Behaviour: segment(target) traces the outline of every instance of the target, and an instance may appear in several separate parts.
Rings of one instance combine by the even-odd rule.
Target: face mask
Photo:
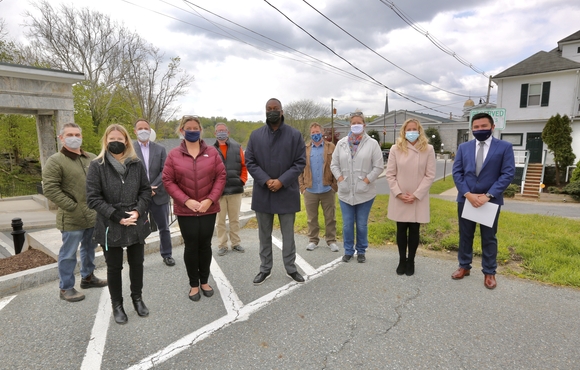
[[[187,140],[189,142],[196,142],[200,139],[201,131],[185,131],[185,140]]]
[[[229,136],[228,133],[229,132],[217,132],[216,135],[216,139],[222,141],[223,141],[227,140]]]
[[[311,137],[314,142],[319,142],[322,138],[322,134],[320,133],[315,133],[317,134],[312,134]]]
[[[82,144],[82,138],[76,137],[66,137],[64,138],[65,146],[68,148],[75,150],[79,149]]]
[[[151,133],[151,131],[149,130],[140,130],[138,131],[137,132],[137,136],[139,140],[139,141],[144,142],[148,141],[150,137]]]
[[[352,125],[351,126],[351,132],[356,135],[359,135],[363,133],[364,129],[364,125],[362,124],[354,124]]]
[[[279,111],[271,111],[266,113],[266,118],[267,116],[266,122],[271,124],[275,124],[279,122],[281,117],[281,112]]]
[[[113,142],[108,143],[107,150],[113,154],[120,154],[124,152],[126,147],[124,143],[122,142],[117,141],[113,141]]]
[[[412,143],[413,142],[414,142],[418,139],[419,135],[419,132],[417,131],[407,131],[406,133],[405,131],[405,136],[408,141]]]
[[[472,132],[475,138],[479,141],[484,141],[488,139],[491,135],[492,134],[492,130],[490,129],[488,130],[477,130]]]

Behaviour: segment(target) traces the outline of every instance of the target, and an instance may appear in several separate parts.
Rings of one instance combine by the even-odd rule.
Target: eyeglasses
[[[353,112],[351,113],[350,114],[351,119],[353,117],[363,117],[363,113],[361,112]]]

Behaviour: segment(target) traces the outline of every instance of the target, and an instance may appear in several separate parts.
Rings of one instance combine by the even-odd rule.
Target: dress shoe
[[[112,312],[116,323],[119,324],[125,324],[129,321],[128,320],[127,316],[124,310],[122,301],[118,302],[112,302]]]
[[[261,272],[257,274],[253,281],[254,285],[261,285],[266,279],[270,277],[271,272],[266,272],[268,273],[262,272]]]
[[[484,283],[485,287],[489,289],[494,289],[497,285],[495,277],[495,275],[493,275],[485,274]]]
[[[210,286],[210,289],[206,290],[204,290],[201,286],[199,287],[202,292],[204,296],[209,297],[213,296],[214,292],[214,291]]]
[[[164,256],[163,261],[167,266],[174,266],[175,264],[175,260],[171,257],[165,257]]]
[[[83,289],[97,287],[99,288],[107,286],[107,280],[100,279],[95,276],[93,272],[90,275],[85,278],[81,279],[80,287]]]
[[[193,295],[189,294],[188,296],[190,300],[195,301],[199,301],[201,297],[200,290],[198,286],[198,291],[197,293]],[[191,293],[191,288],[190,291],[189,293]]]
[[[366,259],[365,254],[357,254],[357,261],[360,263],[365,263],[366,261]]]
[[[245,250],[242,246],[238,245],[232,247],[232,250],[240,253],[244,253],[245,251]]]
[[[76,302],[85,299],[85,295],[82,293],[78,292],[75,288],[70,288],[72,289],[64,290],[60,290],[60,299],[65,300],[68,302]]]
[[[342,257],[342,261],[344,262],[348,262],[347,263],[351,260],[353,256],[351,255],[345,255]]]
[[[139,316],[143,317],[147,317],[149,315],[149,311],[148,309],[144,303],[141,296],[137,296],[132,298],[133,304],[134,307]]]
[[[400,259],[399,264],[396,269],[396,271],[397,275],[401,275],[405,274],[406,268],[406,259]]]
[[[291,273],[287,273],[287,276],[293,279],[295,282],[300,283],[304,283],[305,281],[305,280],[301,274],[296,271],[296,272]]]
[[[470,271],[471,270],[460,267],[452,274],[451,278],[456,280],[459,279],[463,279],[464,276],[468,276],[470,275]]]
[[[407,276],[411,276],[414,274],[415,268],[414,261],[408,260],[407,259],[405,269],[405,273]]]

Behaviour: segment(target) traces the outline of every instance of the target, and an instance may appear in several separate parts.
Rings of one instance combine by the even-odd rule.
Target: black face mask
[[[124,152],[126,147],[124,143],[123,142],[115,141],[114,141],[109,143],[108,144],[107,148],[110,153],[118,155]]]
[[[266,118],[267,116],[266,122],[270,124],[275,124],[279,122],[281,118],[281,112],[279,111],[270,111],[266,113]]]

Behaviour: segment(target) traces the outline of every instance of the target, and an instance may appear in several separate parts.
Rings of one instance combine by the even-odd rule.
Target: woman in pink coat
[[[397,241],[400,259],[399,264],[396,270],[397,274],[410,276],[414,274],[414,262],[415,254],[419,244],[419,238],[420,224],[430,222],[429,190],[433,182],[435,174],[435,155],[433,146],[429,144],[423,128],[417,119],[408,119],[400,129],[400,134],[395,145],[390,150],[386,173],[386,177],[390,188],[390,196],[388,208],[388,218],[397,222]]]

